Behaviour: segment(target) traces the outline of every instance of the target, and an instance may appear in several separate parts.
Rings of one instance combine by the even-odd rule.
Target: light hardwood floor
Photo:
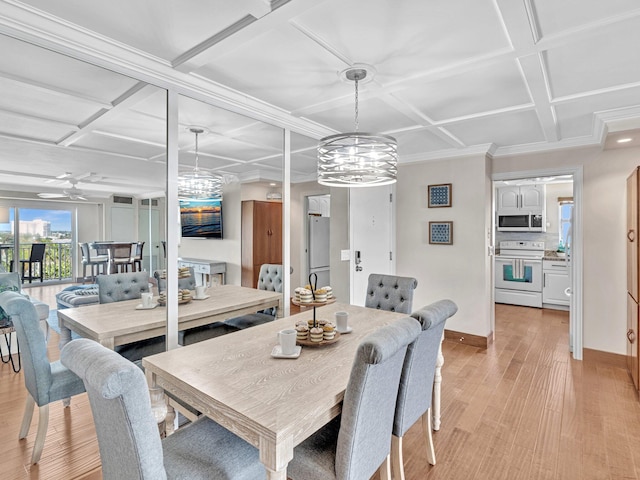
[[[408,480],[477,480],[554,479],[558,480],[609,479],[640,479],[640,405],[626,369],[618,364],[600,360],[573,361],[568,351],[568,313],[502,305],[496,305],[496,341],[487,351],[447,341],[443,346],[444,356],[442,402],[442,427],[434,436],[437,466],[428,466],[419,424],[415,425],[405,437],[405,467]],[[101,478],[99,454],[89,405],[85,394],[73,398],[70,409],[63,409],[59,402],[52,405],[48,435],[40,464],[32,467],[29,462],[37,425],[35,415],[27,441],[18,441],[17,437],[24,406],[25,392],[22,375],[13,373],[9,365],[1,364],[0,369],[0,479],[38,478],[43,479]],[[54,294],[63,287],[32,287],[30,294],[55,306]],[[49,343],[50,358],[58,359],[57,336],[54,331]]]

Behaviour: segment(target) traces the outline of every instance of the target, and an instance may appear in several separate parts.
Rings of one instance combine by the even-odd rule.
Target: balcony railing
[[[43,277],[44,281],[58,281],[71,280],[73,271],[72,250],[72,243],[47,243],[45,251],[44,262],[42,267],[44,273]],[[14,258],[14,252],[13,245],[9,244],[0,244],[0,263],[6,271],[10,271],[12,262]],[[32,243],[21,243],[19,247],[19,252],[18,259],[29,260]],[[18,261],[17,270],[20,274],[20,265]],[[34,266],[35,270],[40,267]]]

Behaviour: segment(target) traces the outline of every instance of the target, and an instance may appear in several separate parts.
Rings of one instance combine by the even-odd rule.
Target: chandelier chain
[[[359,86],[358,78],[356,76],[355,81],[355,131],[358,132],[359,125],[358,118],[359,111],[358,108],[358,94],[359,90],[358,86]]]

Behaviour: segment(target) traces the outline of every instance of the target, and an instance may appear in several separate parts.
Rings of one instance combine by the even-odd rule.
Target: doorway
[[[561,282],[567,282],[566,294],[557,297],[567,298],[566,307],[555,305],[562,302],[547,303],[552,296],[541,293],[542,303],[541,307],[569,310],[569,348],[575,359],[582,360],[582,338],[583,326],[581,302],[582,294],[582,226],[581,222],[582,200],[582,167],[568,170],[549,170],[502,174],[494,174],[493,178],[494,194],[493,211],[497,214],[493,215],[492,243],[497,252],[500,247],[500,242],[510,240],[544,242],[545,259],[553,258],[554,262],[546,262],[547,265],[566,265],[565,271],[560,273],[566,277],[558,276],[558,272],[549,271],[547,289],[558,289]],[[506,185],[526,185],[535,183],[549,185],[546,197],[546,211],[545,232],[512,232],[498,231],[497,223],[499,204],[499,194],[498,187]],[[493,292],[496,292],[496,279],[500,272],[496,271],[496,263],[494,261]],[[567,203],[571,200],[571,216],[567,224]],[[492,317],[492,329],[494,330],[495,307]]]

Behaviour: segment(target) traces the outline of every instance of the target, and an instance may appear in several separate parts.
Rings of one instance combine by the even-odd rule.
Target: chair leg
[[[36,464],[39,462],[43,449],[49,422],[49,404],[47,404],[39,407],[39,417],[38,428],[36,438],[34,444],[32,456],[32,464]]]
[[[393,476],[394,480],[405,480],[404,469],[404,465],[402,445],[402,441],[403,437],[398,437],[392,434],[391,445],[391,464],[393,471]]]
[[[428,462],[432,465],[436,465],[436,460],[434,447],[432,434],[431,415],[431,409],[429,409],[422,415],[422,424],[424,432],[426,438],[427,450],[427,458]]]
[[[26,401],[24,414],[19,434],[19,439],[23,439],[27,436],[30,426],[35,405],[35,401],[32,396],[28,394]]]
[[[386,459],[378,469],[380,480],[392,480],[391,473],[391,464],[390,455],[387,455]]]

